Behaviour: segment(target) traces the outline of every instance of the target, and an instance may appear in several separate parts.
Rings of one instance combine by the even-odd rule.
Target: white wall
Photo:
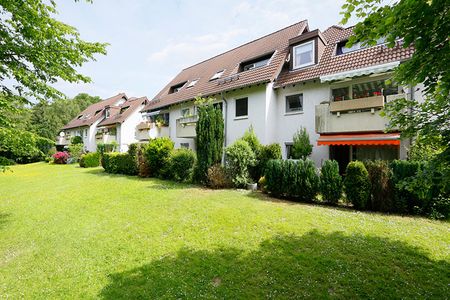
[[[128,149],[128,145],[134,143],[138,142],[136,135],[136,126],[144,120],[140,111],[142,110],[143,106],[143,104],[130,115],[128,117],[123,123],[117,126],[117,140],[120,146],[119,145],[120,152],[126,152]]]
[[[313,150],[311,158],[317,166],[321,166],[322,162],[329,157],[329,146],[318,146],[317,141],[320,135],[315,132],[315,106],[329,99],[330,89],[328,84],[324,84],[311,82],[312,83],[300,84],[276,90],[277,94],[276,104],[277,108],[274,112],[276,115],[276,134],[274,142],[281,144],[283,158],[286,158],[286,149],[285,144],[293,141],[293,137],[296,132],[301,126],[305,127],[310,137],[310,141],[313,146]],[[303,112],[290,113],[286,113],[286,103],[285,96],[298,94],[303,93]]]

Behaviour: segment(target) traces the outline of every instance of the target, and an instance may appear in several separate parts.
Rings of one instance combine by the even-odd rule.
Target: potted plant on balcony
[[[160,128],[164,126],[165,124],[164,120],[162,116],[158,115],[156,118],[155,123],[158,128]]]

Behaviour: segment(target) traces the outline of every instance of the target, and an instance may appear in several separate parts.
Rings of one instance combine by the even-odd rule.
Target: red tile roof
[[[313,79],[317,79],[321,76],[331,74],[347,71],[398,61],[403,61],[409,59],[412,55],[414,50],[412,47],[404,48],[398,45],[393,48],[388,48],[384,45],[380,45],[347,53],[346,54],[336,55],[336,48],[338,42],[347,40],[353,33],[353,27],[345,28],[337,26],[332,26],[324,31],[323,35],[328,42],[318,64],[298,70],[290,71],[286,64],[276,81],[275,88]]]
[[[300,35],[307,27],[307,21],[302,21],[290,26],[255,40],[182,70],[177,76],[164,87],[143,110],[151,110],[192,99],[199,95],[205,96],[254,84],[273,81],[278,74],[285,60],[289,49],[288,45],[289,39]],[[270,53],[274,53],[268,65],[247,71],[239,72],[239,67],[241,63]],[[184,82],[187,82],[182,89],[175,93],[169,93],[171,87]],[[225,70],[224,74],[218,80],[210,81],[210,79],[217,71]],[[196,79],[200,79],[193,87],[187,88],[188,83]]]
[[[97,121],[103,117],[103,111],[105,107],[114,105],[121,99],[127,100],[128,99],[124,92],[117,95],[109,98],[108,98],[96,103],[91,105],[88,107],[62,128],[63,130],[68,129],[87,126],[90,126]]]
[[[112,125],[113,124],[122,123],[135,111],[142,105],[146,104],[148,101],[147,97],[136,98],[134,97],[129,99],[121,105],[115,107],[111,107],[112,109],[110,115],[110,117],[100,122],[98,126]]]

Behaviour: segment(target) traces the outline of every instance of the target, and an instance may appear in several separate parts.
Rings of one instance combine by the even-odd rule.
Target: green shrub
[[[171,152],[169,161],[168,166],[168,171],[165,172],[168,178],[173,179],[180,182],[184,182],[192,180],[193,171],[196,159],[195,153],[189,149],[176,149]]]
[[[36,136],[36,147],[47,157],[52,155],[53,154],[51,151],[54,146],[55,146],[55,142],[51,140],[40,136]]]
[[[136,164],[134,158],[127,153],[110,152],[112,153],[104,153],[102,156],[102,166],[106,172],[115,174],[136,175],[137,173],[137,169]]]
[[[157,138],[150,141],[146,149],[145,155],[150,169],[151,176],[160,177],[164,177],[164,172],[167,165],[169,161],[170,154],[174,147],[173,143],[170,139],[166,137]]]
[[[72,145],[77,144],[83,144],[83,141],[81,136],[73,136],[71,139],[71,143]]]
[[[100,165],[100,160],[101,158],[100,153],[94,152],[90,153],[88,153],[81,156],[79,163],[80,167],[86,168],[97,167]]]
[[[387,161],[377,160],[375,161],[365,161],[364,164],[368,172],[371,187],[370,191],[371,193],[370,200],[367,207],[372,210],[378,211],[389,212],[394,212],[392,197],[393,197],[392,180],[391,182],[392,173],[390,169]]]
[[[36,141],[38,136],[32,133],[26,131],[14,129],[6,128],[0,128],[0,156],[7,157],[5,158],[11,159],[19,163],[27,163],[42,160],[45,156],[43,152],[38,149]]]
[[[14,165],[15,163],[14,161],[5,157],[0,156],[0,166],[7,166]]]
[[[274,144],[265,145],[261,145],[258,156],[257,157],[257,172],[256,176],[259,178],[264,175],[264,170],[268,161],[272,159],[281,159],[282,157],[281,150],[281,146],[276,143],[272,143]]]
[[[434,219],[449,219],[450,217],[450,197],[441,195],[434,199],[434,200],[431,204],[431,206],[429,216],[430,217]]]
[[[271,160],[267,163],[265,171],[265,189],[273,195],[277,197],[287,197],[295,200],[310,201],[314,200],[318,192],[320,180],[313,162],[308,159],[306,160]]]
[[[367,170],[362,162],[358,161],[353,161],[348,164],[346,171],[346,177],[344,181],[344,187],[347,199],[357,209],[366,209],[369,200],[370,194],[370,185],[369,176]]]
[[[342,179],[339,173],[339,165],[337,161],[333,160],[326,160],[323,165],[321,169],[320,184],[320,190],[323,197],[324,201],[334,204],[337,204],[342,195],[343,184],[342,183]]]
[[[306,130],[306,128],[301,127],[296,133],[293,138],[293,144],[291,150],[291,157],[289,158],[296,159],[306,159],[312,152],[313,146],[310,142],[309,135]]]
[[[129,144],[127,153],[131,155],[133,157],[137,157],[137,153],[139,148],[139,144],[137,143],[131,143],[133,144]]]
[[[77,162],[79,161],[81,157],[84,152],[84,145],[82,144],[72,144],[68,146],[68,151],[69,153],[71,158]]]
[[[97,145],[97,152],[101,154],[99,155],[103,155],[103,153],[108,153],[116,151],[117,145],[117,143],[100,143],[98,144]]]
[[[255,165],[256,161],[255,155],[251,148],[247,142],[243,140],[236,140],[233,144],[226,148],[226,163],[225,167],[229,175],[234,186],[239,187],[246,187],[247,184],[251,182],[251,180],[248,168]]]
[[[392,172],[392,186],[394,190],[393,201],[393,208],[394,212],[405,214],[406,213],[414,213],[414,207],[418,206],[420,202],[418,198],[413,192],[408,190],[405,185],[405,182],[412,180],[417,174],[422,163],[416,161],[414,162],[402,160],[395,160],[390,163],[390,167]]]
[[[208,169],[208,185],[210,188],[217,189],[229,188],[232,185],[227,173],[224,167],[220,164],[215,164]]]
[[[241,140],[246,141],[252,150],[254,154],[256,159],[258,159],[259,155],[260,155],[261,145],[256,135],[252,126],[250,126],[250,128],[246,131],[241,139]],[[256,162],[254,166],[249,166],[248,168],[250,175],[254,182],[257,182],[261,176],[260,170],[258,162]]]
[[[137,156],[136,161],[137,159],[137,164],[138,176],[143,177],[149,177],[150,175],[150,169],[145,155],[148,144],[139,144],[137,151]]]

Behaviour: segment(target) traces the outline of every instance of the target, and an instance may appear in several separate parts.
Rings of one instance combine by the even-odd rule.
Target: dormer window
[[[313,65],[315,60],[314,49],[314,40],[307,42],[293,47],[293,68],[296,69],[308,66]]]
[[[199,80],[200,79],[197,79],[193,80],[188,84],[186,88],[190,88],[194,86],[195,86],[195,85]]]
[[[84,116],[82,115],[80,115],[76,118],[79,120]]]
[[[97,110],[94,115],[96,115],[101,112],[101,110]]]
[[[223,74],[225,70],[223,70],[216,72],[210,79],[210,81],[216,80],[220,78]]]
[[[176,93],[180,91],[187,82],[187,81],[180,83],[171,87],[169,91],[169,94]]]
[[[246,71],[265,66],[268,64],[273,54],[274,53],[270,53],[260,57],[250,60],[243,62],[240,65],[240,72]]]
[[[122,107],[120,111],[120,114],[124,113],[129,107],[130,106],[125,106],[127,107]]]
[[[105,118],[109,118],[110,116],[110,110],[108,107],[105,111]]]

